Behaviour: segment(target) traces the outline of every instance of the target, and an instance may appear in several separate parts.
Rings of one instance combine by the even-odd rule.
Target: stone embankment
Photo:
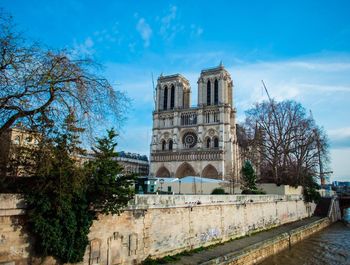
[[[298,221],[265,231],[256,234],[219,245],[201,252],[196,253],[189,256],[183,257],[177,262],[171,264],[176,265],[193,265],[197,264],[208,265],[220,264],[231,265],[245,265],[256,264],[262,261],[266,258],[288,248],[314,233],[326,227],[331,223],[329,218],[311,217]]]
[[[192,265],[196,264],[209,265],[213,264],[238,265],[245,265],[256,264],[268,257],[288,248],[290,248],[295,244],[309,236],[323,229],[333,223],[341,219],[339,206],[339,202],[337,198],[324,198],[318,206],[316,210],[319,208],[325,211],[318,211],[318,216],[308,218],[274,228],[270,230],[261,232],[252,236],[246,237],[229,242],[194,254],[189,257],[183,257],[173,265]],[[323,209],[325,205],[328,207]]]
[[[89,235],[90,244],[87,248],[82,264],[101,264],[105,265],[118,264],[135,264],[139,263],[148,257],[158,258],[179,253],[183,251],[217,244],[267,229],[303,219],[312,215],[315,208],[313,204],[305,203],[299,195],[194,195],[138,195],[125,211],[119,216],[115,215],[101,216],[92,225]],[[24,264],[31,259],[31,240],[25,230],[25,206],[19,195],[0,195],[0,262],[11,262],[8,264]]]

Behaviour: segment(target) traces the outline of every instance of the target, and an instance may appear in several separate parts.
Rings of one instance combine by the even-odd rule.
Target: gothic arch
[[[165,151],[166,149],[166,141],[164,140],[161,141],[162,147],[162,151]]]
[[[218,148],[219,146],[219,141],[218,137],[215,136],[213,139],[214,144],[214,148]]]
[[[173,109],[174,108],[175,98],[175,86],[173,85],[171,86],[170,99],[170,109]]]
[[[207,105],[211,105],[211,83],[209,79],[207,82]]]
[[[159,168],[156,173],[155,176],[159,178],[170,178],[170,173],[168,169],[165,167],[163,166]]]
[[[211,146],[211,138],[210,137],[206,137],[205,142],[205,144],[206,148],[210,148]]]
[[[164,92],[163,105],[163,109],[165,110],[167,109],[168,101],[168,88],[166,85],[164,88]]]
[[[202,177],[205,178],[217,179],[219,178],[218,173],[218,172],[215,167],[210,164],[208,165],[203,169],[202,173]]]
[[[219,91],[218,81],[219,80],[215,79],[214,86],[214,104],[217,105],[218,103],[219,94],[218,90]]]
[[[185,162],[179,166],[176,172],[175,178],[182,178],[188,176],[195,176],[195,172],[192,166],[186,162]]]
[[[217,130],[213,129],[215,128],[211,128],[207,130],[204,134],[204,139],[208,137],[212,139],[211,140],[213,140],[212,138],[215,136],[218,136],[218,134]]]

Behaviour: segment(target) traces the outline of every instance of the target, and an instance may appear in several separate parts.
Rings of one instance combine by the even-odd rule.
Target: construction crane
[[[326,183],[326,181],[325,176],[334,172],[332,171],[328,171],[324,172],[322,159],[321,158],[321,151],[320,137],[318,131],[315,129],[313,130],[316,141],[318,155],[319,167],[319,174],[321,185],[325,185]],[[312,120],[313,118],[313,114],[311,110],[310,111],[310,116]]]
[[[153,72],[151,72],[152,83],[153,93],[154,106],[154,110],[156,110],[156,94],[154,81]]]

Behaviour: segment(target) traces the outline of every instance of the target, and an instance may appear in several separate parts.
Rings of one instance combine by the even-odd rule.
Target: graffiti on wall
[[[220,230],[217,228],[210,228],[205,232],[200,234],[200,241],[202,242],[206,242],[218,239],[220,238]]]

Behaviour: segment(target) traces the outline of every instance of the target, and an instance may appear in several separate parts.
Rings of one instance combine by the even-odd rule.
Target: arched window
[[[164,151],[166,147],[166,142],[164,139],[162,142],[162,151]]]
[[[218,148],[219,146],[219,140],[216,136],[214,139],[214,148]]]
[[[167,109],[168,97],[168,90],[167,86],[165,86],[164,90],[164,94],[163,109],[165,110]]]
[[[173,148],[173,140],[169,140],[169,150],[172,150]]]
[[[210,105],[211,101],[211,85],[210,80],[208,80],[207,85],[207,105]]]
[[[209,138],[207,138],[206,145],[207,148],[210,148],[211,143],[211,139]]]
[[[219,91],[218,85],[218,81],[219,80],[215,79],[214,86],[214,104],[217,105],[218,103],[218,89]]]
[[[175,89],[174,85],[171,86],[171,90],[170,105],[170,109],[173,109],[174,107],[175,93]]]

